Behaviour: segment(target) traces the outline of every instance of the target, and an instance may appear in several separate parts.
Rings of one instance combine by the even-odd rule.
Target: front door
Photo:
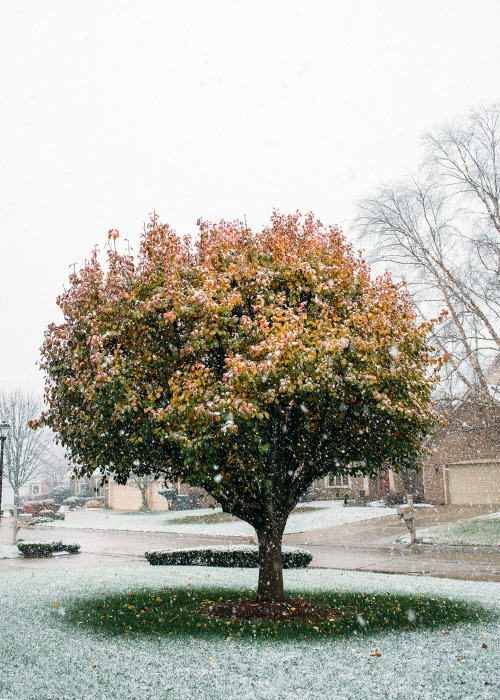
[[[384,498],[386,493],[386,492],[390,490],[389,473],[389,469],[385,467],[385,470],[381,473],[379,481],[380,487],[380,498]]]

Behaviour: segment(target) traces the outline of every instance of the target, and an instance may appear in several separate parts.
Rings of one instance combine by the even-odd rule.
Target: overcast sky
[[[108,228],[116,228],[135,250],[143,222],[154,209],[181,234],[194,234],[198,217],[213,221],[246,217],[253,229],[266,224],[274,207],[286,213],[313,211],[324,223],[348,226],[356,200],[384,181],[399,178],[417,167],[421,133],[476,106],[500,100],[500,3],[496,0],[298,1],[143,0],[123,2],[63,0],[0,0],[0,384],[43,386],[36,364],[46,325],[61,318],[55,303],[73,263],[82,264],[96,243],[105,246]]]

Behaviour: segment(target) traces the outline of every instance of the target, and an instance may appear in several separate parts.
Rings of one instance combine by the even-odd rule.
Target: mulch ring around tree
[[[260,602],[252,599],[237,601],[228,601],[224,603],[205,603],[198,612],[212,617],[249,620],[264,620],[297,621],[310,623],[331,620],[336,617],[342,617],[345,613],[337,609],[323,607],[306,601],[289,598],[285,598],[280,602]]]

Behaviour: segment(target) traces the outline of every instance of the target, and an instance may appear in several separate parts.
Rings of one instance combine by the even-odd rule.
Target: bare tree
[[[73,468],[66,456],[64,449],[53,442],[48,448],[46,458],[42,464],[40,469],[39,476],[46,484],[52,488],[61,484],[65,481],[72,472]]]
[[[471,113],[461,122],[443,127],[424,137],[425,159],[418,176],[401,182],[381,186],[373,197],[366,198],[359,202],[359,214],[356,224],[362,238],[372,249],[369,255],[373,261],[382,261],[409,286],[422,315],[426,317],[437,315],[442,307],[448,311],[447,319],[436,328],[434,343],[436,348],[447,353],[451,359],[444,371],[441,387],[443,398],[449,399],[465,388],[473,390],[469,394],[488,404],[490,398],[485,370],[500,348],[500,105],[493,105]]]
[[[52,435],[50,431],[45,429],[35,431],[29,427],[29,421],[34,420],[39,417],[42,407],[41,401],[32,390],[19,388],[11,390],[4,389],[0,391],[0,417],[11,425],[5,445],[4,460],[4,475],[13,489],[15,505],[19,505],[19,492],[22,486],[40,475],[41,470],[50,460],[52,444]]]
[[[144,513],[150,510],[149,505],[148,495],[149,487],[155,482],[155,477],[151,475],[141,475],[133,474],[129,477],[128,484],[134,486],[140,490],[142,503],[141,505],[141,509]]]

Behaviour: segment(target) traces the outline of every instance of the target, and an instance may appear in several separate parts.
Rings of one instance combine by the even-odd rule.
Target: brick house
[[[46,496],[50,491],[51,487],[44,482],[39,481],[37,482],[28,482],[28,499],[31,500]]]
[[[313,485],[308,494],[308,498],[312,500],[330,500],[342,498],[346,495],[358,498],[361,490],[369,500],[382,500],[388,491],[394,491],[400,494],[412,493],[418,498],[423,499],[424,492],[423,485],[423,476],[421,472],[417,472],[407,475],[404,483],[400,476],[392,471],[387,463],[386,469],[375,478],[351,475],[339,475],[329,474],[325,477],[317,480]]]
[[[486,376],[490,398],[483,399],[478,392],[468,391],[464,396],[447,414],[448,425],[437,432],[429,445],[431,452],[424,462],[423,473],[426,502],[438,504],[500,504],[500,356],[498,356],[487,371]]]

